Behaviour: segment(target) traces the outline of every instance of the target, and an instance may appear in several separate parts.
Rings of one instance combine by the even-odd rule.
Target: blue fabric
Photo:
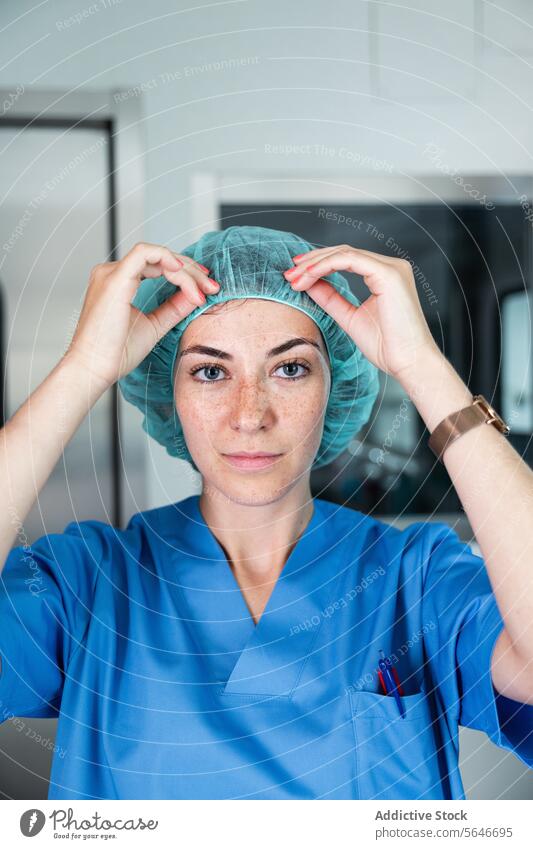
[[[1,657],[0,720],[15,716],[59,717],[49,799],[355,799],[464,799],[458,767],[458,724],[481,730],[533,768],[533,708],[497,694],[490,678],[490,655],[503,625],[483,562],[446,524],[417,522],[402,531],[359,512],[316,498],[309,526],[294,548],[256,627],[221,547],[202,517],[197,495],[178,502],[134,515],[124,531],[95,520],[69,524],[63,533],[40,538],[28,549],[12,548],[0,578]],[[393,698],[381,695],[376,672],[380,648],[392,656],[404,688],[405,720],[400,717]]]

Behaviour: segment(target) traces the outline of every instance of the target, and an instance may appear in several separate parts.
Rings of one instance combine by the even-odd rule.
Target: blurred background
[[[438,345],[473,392],[484,394],[511,426],[510,442],[532,464],[531,283],[533,208],[533,8],[527,0],[450,0],[446,2],[339,0],[335,3],[234,0],[215,3],[123,0],[33,2],[5,0],[0,7],[4,59],[0,73],[1,226],[0,247],[0,353],[3,422],[12,415],[56,364],[71,340],[93,264],[120,258],[139,240],[165,244],[177,252],[207,231],[245,223],[291,231],[318,245],[348,244],[411,261],[422,307]],[[115,387],[101,398],[69,444],[24,525],[28,540],[63,529],[72,519],[96,518],[123,528],[133,513],[178,500],[200,490],[199,479],[186,463],[174,460],[141,430],[141,413],[125,404]],[[420,518],[447,522],[480,553],[446,470],[428,449],[425,425],[398,383],[381,373],[381,392],[368,425],[337,462],[312,474],[313,494],[373,514],[400,527]],[[56,720],[30,720],[0,724],[0,793],[3,798],[46,798]],[[468,798],[533,798],[533,772],[478,732],[461,728],[461,770]],[[368,295],[361,278],[347,275],[359,299]]]

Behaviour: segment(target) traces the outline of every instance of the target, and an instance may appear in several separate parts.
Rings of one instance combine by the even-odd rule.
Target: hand
[[[313,250],[293,257],[296,266],[283,273],[295,290],[304,291],[338,323],[352,339],[368,360],[396,380],[423,360],[428,353],[440,353],[425,319],[418,297],[411,265],[407,260],[387,257],[373,252],[354,248],[347,244]],[[319,278],[332,272],[345,270],[361,275],[372,294],[357,307],[352,304],[339,293],[332,284]]]
[[[73,338],[65,355],[67,359],[86,371],[105,389],[138,365],[165,334],[198,306],[205,302],[204,292],[213,294],[220,288],[218,282],[208,279],[208,269],[186,256],[174,253],[167,248],[156,244],[137,243],[120,261],[97,264],[92,270],[81,313]],[[176,286],[177,291],[150,313],[145,313],[130,304],[143,278],[156,278],[162,275]]]

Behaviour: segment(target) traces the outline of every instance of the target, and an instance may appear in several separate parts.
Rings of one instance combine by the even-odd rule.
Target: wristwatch
[[[455,440],[470,429],[484,423],[491,424],[504,434],[509,434],[510,428],[489,403],[482,394],[474,395],[472,404],[453,413],[442,420],[433,431],[429,439],[428,444],[438,459],[442,462],[444,450]]]

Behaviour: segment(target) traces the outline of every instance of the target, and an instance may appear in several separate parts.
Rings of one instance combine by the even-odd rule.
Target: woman
[[[484,554],[481,560],[445,524],[417,522],[402,531],[354,510],[311,496],[310,470],[337,457],[368,418],[377,393],[378,368],[401,383],[431,431],[450,414],[471,404],[473,396],[439,351],[423,317],[409,263],[345,245],[316,249],[295,235],[258,227],[234,227],[207,235],[178,255],[158,245],[137,244],[121,261],[94,268],[79,323],[68,353],[29,400],[11,419],[4,428],[4,512],[0,699],[12,715],[59,716],[56,744],[66,754],[53,760],[49,798],[336,799],[464,799],[457,761],[459,723],[482,731],[533,767],[533,537],[527,519],[533,493],[533,474],[495,427],[475,427],[448,446],[442,456]],[[60,455],[64,440],[49,424],[61,399],[70,437],[93,402],[117,380],[126,398],[144,411],[143,427],[175,457],[186,458],[202,477],[202,494],[133,515],[125,531],[91,519],[39,539],[31,548],[13,547],[13,514],[23,521],[32,503],[34,478],[40,488]],[[359,306],[340,270],[362,274],[371,295]],[[393,661],[395,685],[379,665],[382,651]]]

